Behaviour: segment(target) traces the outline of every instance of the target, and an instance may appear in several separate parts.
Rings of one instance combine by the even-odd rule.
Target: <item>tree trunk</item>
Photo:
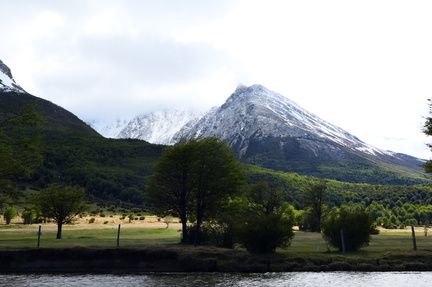
[[[317,232],[320,233],[321,233],[321,216],[322,218],[321,212],[318,216],[317,214]]]
[[[203,213],[204,207],[202,203],[201,204],[200,196],[197,201],[198,201],[197,206],[197,211],[196,226],[195,233],[194,246],[201,244],[201,227],[203,220]]]
[[[181,216],[182,230],[182,234],[181,243],[183,244],[187,244],[188,242],[188,236],[187,223],[187,219],[182,217]]]
[[[63,223],[59,222],[58,224],[57,233],[56,239],[62,239],[62,227]]]
[[[197,220],[196,229],[195,227],[195,232],[194,245],[195,247],[201,243],[201,222],[198,222]]]

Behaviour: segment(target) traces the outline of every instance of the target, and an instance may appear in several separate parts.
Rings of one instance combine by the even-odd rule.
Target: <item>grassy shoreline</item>
[[[307,232],[295,231],[295,237],[290,247],[286,250],[279,250],[274,254],[250,254],[242,249],[233,250],[206,246],[193,247],[178,244],[180,236],[178,223],[171,223],[168,229],[165,224],[151,218],[145,222],[121,222],[120,248],[117,248],[118,221],[113,221],[107,224],[90,224],[85,221],[78,224],[65,226],[62,240],[55,239],[56,224],[42,224],[41,248],[37,248],[37,235],[38,225],[25,226],[21,224],[8,225],[0,225],[0,273],[17,272],[83,272],[87,273],[98,272],[105,273],[122,272],[252,272],[327,271],[432,271],[432,237],[423,235],[421,228],[417,229],[417,251],[413,251],[412,239],[410,230],[382,230],[380,235],[373,235],[369,246],[357,252],[342,254],[336,251],[326,253],[325,243],[320,234]]]
[[[431,251],[389,252],[383,255],[365,257],[353,255],[349,256],[338,254],[321,254],[321,256],[312,256],[287,253],[263,254],[252,254],[239,250],[224,249],[205,246],[194,247],[188,246],[150,245],[144,248],[123,248],[97,249],[80,247],[68,248],[48,248],[0,251],[0,273],[49,273],[53,272],[70,273],[130,273],[153,272],[238,272],[247,273],[304,271],[315,272],[338,271],[360,271],[364,272],[385,271],[432,271],[432,255]]]

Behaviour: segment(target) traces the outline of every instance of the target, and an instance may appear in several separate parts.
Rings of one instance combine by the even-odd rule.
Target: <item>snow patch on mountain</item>
[[[194,123],[201,117],[203,113],[190,110],[166,109],[165,110],[157,111],[140,115],[132,118],[119,118],[112,120],[99,121],[97,120],[88,122],[89,125],[99,133],[105,137],[112,138],[131,138],[144,140],[154,144],[158,144],[171,145],[175,144],[173,137],[180,129]]]
[[[23,88],[22,88],[17,84],[13,78],[10,68],[0,60],[0,91],[12,91],[22,93],[26,93]]]
[[[96,120],[88,121],[87,124],[93,128],[96,131],[103,136],[107,138],[119,138],[120,133],[125,127],[130,122],[131,118],[121,117],[119,117],[112,120],[111,119],[101,120]]]
[[[144,140],[156,144],[160,144],[171,145],[175,144],[173,137],[178,131],[190,121],[200,117],[201,114],[188,110],[168,110],[156,111],[151,113],[138,116],[131,120],[128,124],[119,134],[119,138],[135,138]]]

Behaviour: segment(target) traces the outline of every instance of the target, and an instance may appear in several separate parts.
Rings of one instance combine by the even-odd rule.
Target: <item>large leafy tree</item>
[[[40,191],[36,200],[36,206],[40,209],[41,213],[44,217],[52,218],[57,224],[57,232],[56,239],[62,239],[62,228],[63,224],[69,223],[79,214],[85,210],[84,197],[85,199],[85,189],[77,186],[76,187],[66,186],[58,184],[51,184],[45,189]]]
[[[42,152],[39,144],[41,136],[40,132],[45,120],[36,110],[35,104],[24,105],[18,113],[14,114],[7,112],[0,112],[0,194],[10,196],[15,195],[16,189],[16,180],[29,177],[33,172],[42,162]]]
[[[323,217],[328,209],[325,205],[327,198],[327,186],[325,180],[321,180],[313,183],[304,191],[304,205],[307,210],[311,215],[313,220],[313,226],[312,231],[321,232],[321,222]]]
[[[283,198],[283,192],[271,186],[266,182],[261,182],[256,184],[251,185],[251,186],[247,192],[247,197],[252,208],[258,213],[262,213],[262,215],[268,215],[277,211],[277,209],[281,207],[284,203]]]
[[[153,213],[163,217],[169,215],[179,217],[182,223],[182,243],[189,243],[187,222],[193,219],[196,223],[195,229],[195,244],[200,243],[200,229],[203,221],[212,219],[233,196],[240,192],[244,179],[243,171],[232,150],[225,142],[215,138],[208,138],[192,139],[167,148],[159,162],[155,165],[154,174],[150,177],[147,189],[146,202],[152,205]]]

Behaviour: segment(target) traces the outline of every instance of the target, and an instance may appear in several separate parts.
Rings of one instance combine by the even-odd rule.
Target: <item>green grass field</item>
[[[62,234],[62,239],[55,239],[56,235],[56,230],[45,231],[42,228],[42,234],[40,238],[40,247],[47,248],[63,248],[81,246],[91,248],[108,248],[117,246],[117,228],[76,229],[68,229],[65,227]],[[120,247],[126,247],[131,248],[140,247],[152,244],[174,244],[179,242],[180,234],[176,229],[156,228],[122,228],[120,234]],[[0,228],[0,249],[10,249],[33,248],[37,247],[38,235],[37,237],[38,226],[34,225],[32,229],[27,228],[10,230]]]
[[[347,254],[348,256],[353,255],[367,258],[368,257],[379,256],[391,252],[404,252],[413,250],[413,243],[411,235],[411,232],[404,233],[402,232],[383,232],[382,234],[376,235],[372,235],[372,238],[368,246],[361,249],[357,252]],[[280,252],[285,252],[294,253],[300,255],[307,255],[309,256],[318,255],[326,251],[326,245],[324,240],[321,235],[317,233],[303,232],[297,231],[294,239],[290,247],[285,251]],[[425,236],[419,233],[416,235],[417,247],[418,250],[432,250],[432,236]],[[337,252],[333,247],[332,252]]]
[[[53,227],[49,228],[42,227],[42,231],[40,247],[47,248],[65,248],[81,246],[91,248],[113,248],[117,247],[117,225],[101,226],[97,228],[82,228],[74,226],[65,226],[63,232],[63,237],[61,240],[55,239],[56,231]],[[120,247],[125,248],[136,248],[145,247],[149,245],[174,245],[179,243],[180,233],[176,225],[169,228],[157,228],[133,226],[133,228],[127,226],[121,228],[120,237]],[[356,256],[364,256],[384,254],[388,252],[411,251],[413,248],[411,233],[408,229],[401,231],[384,231],[379,235],[373,235],[369,246],[355,252]],[[0,225],[0,250],[37,248],[37,237],[38,225],[25,226],[21,224],[15,224],[13,225]],[[286,250],[278,250],[282,253],[287,252],[301,255],[301,254],[310,256],[319,255],[326,251],[326,246],[325,242],[320,234],[316,233],[296,231],[295,236],[290,247]],[[432,236],[424,236],[423,233],[417,232],[417,246],[419,250],[432,250]],[[332,251],[336,252],[333,248]]]

